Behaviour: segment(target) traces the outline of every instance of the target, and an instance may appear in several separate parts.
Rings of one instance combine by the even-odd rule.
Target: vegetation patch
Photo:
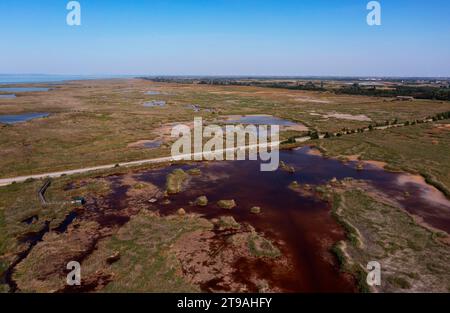
[[[232,216],[221,216],[218,221],[217,224],[219,230],[238,230],[242,227],[241,226]]]
[[[172,173],[168,174],[168,175],[166,179],[166,190],[168,194],[176,194],[182,191],[183,183],[187,180],[188,176],[188,174],[182,169],[175,169]]]
[[[194,169],[190,169],[186,172],[190,175],[193,176],[200,176],[202,174],[201,170],[197,168],[192,168]]]
[[[450,266],[447,262],[450,258],[450,250],[448,245],[442,238],[442,232],[437,233],[416,224],[412,217],[402,209],[386,204],[372,197],[363,190],[342,190],[334,194],[334,214],[345,227],[348,237],[349,245],[335,247],[334,251],[340,262],[343,270],[353,273],[357,277],[361,276],[361,269],[365,269],[368,262],[375,261],[380,262],[382,273],[382,285],[375,288],[383,292],[409,291],[414,292],[446,292],[450,281]],[[362,283],[361,288],[369,288]]]
[[[255,232],[252,232],[248,238],[248,246],[251,254],[257,257],[263,257],[276,258],[280,256],[281,254],[279,249],[273,245],[271,241],[259,235]]]
[[[450,132],[435,131],[435,127],[433,123],[421,124],[412,127],[407,127],[393,128],[378,132],[367,132],[352,136],[345,136],[332,138],[328,140],[321,140],[318,143],[328,156],[336,157],[350,155],[359,155],[362,160],[375,160],[388,163],[387,168],[397,171],[401,171],[420,174],[425,178],[426,182],[434,186],[450,197],[450,154],[447,152],[450,146]],[[358,169],[363,169],[362,164],[358,164]],[[438,144],[435,143],[437,139]]]
[[[198,206],[207,206],[208,204],[208,198],[205,196],[201,196],[199,197],[195,200],[194,204]]]
[[[232,209],[236,207],[236,203],[235,200],[221,200],[217,202],[217,204],[220,208],[225,209]]]
[[[160,217],[144,211],[131,218],[130,222],[120,229],[117,234],[100,242],[96,251],[82,264],[84,275],[90,276],[97,271],[104,268],[113,275],[113,280],[101,291],[110,292],[199,292],[199,287],[192,284],[184,278],[180,263],[174,254],[170,252],[170,247],[178,240],[188,234],[201,230],[207,230],[212,228],[212,224],[203,219],[192,217],[181,218],[177,216]],[[108,263],[108,258],[116,253],[121,257],[117,259],[111,264]]]

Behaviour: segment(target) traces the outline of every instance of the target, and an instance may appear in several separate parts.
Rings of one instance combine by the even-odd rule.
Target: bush
[[[220,208],[225,209],[231,209],[237,206],[235,200],[221,200],[217,202],[217,204]]]
[[[208,204],[208,200],[206,196],[202,196],[198,197],[195,201],[195,205],[200,206],[207,206]]]

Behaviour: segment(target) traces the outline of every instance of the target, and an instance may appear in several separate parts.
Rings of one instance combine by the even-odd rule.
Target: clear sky
[[[72,28],[66,24],[66,0],[0,0],[0,73],[100,74],[197,75],[315,75],[394,76],[450,76],[450,0],[382,0],[382,25],[369,27],[366,22],[368,0],[119,0],[80,0],[82,26]]]

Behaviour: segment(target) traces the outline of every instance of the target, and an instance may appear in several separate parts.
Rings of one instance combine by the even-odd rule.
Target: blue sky
[[[66,26],[67,0],[0,0],[0,73],[103,74],[196,75],[321,75],[406,76],[450,76],[450,0],[382,0],[382,26],[369,27],[366,22],[368,0],[136,0],[79,0],[82,10],[82,25],[78,27]]]

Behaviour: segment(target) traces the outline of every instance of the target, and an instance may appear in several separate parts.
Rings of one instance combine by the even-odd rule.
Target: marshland
[[[448,117],[449,101],[421,99],[401,101],[384,97],[254,86],[197,84],[136,79],[72,80],[57,85],[31,84],[6,86],[8,93],[15,92],[17,98],[0,98],[0,179],[11,178],[11,184],[0,187],[0,257],[1,287],[4,292],[105,292],[112,291],[175,292],[179,291],[300,292],[449,291],[450,173],[450,130]],[[36,175],[168,156],[174,139],[169,135],[173,125],[181,124],[192,125],[195,116],[211,124],[259,124],[280,125],[280,168],[271,172],[260,172],[260,161],[224,161],[168,162],[116,167],[54,177],[46,193],[47,205],[40,202],[37,191],[46,181],[32,177]],[[366,264],[373,259],[381,263],[385,282],[380,288],[366,285]],[[83,285],[78,287],[65,286],[66,263],[76,259],[83,268]],[[1,122],[12,116],[28,116],[37,112],[45,112],[45,116],[15,123]],[[86,200],[82,205],[69,203],[78,196]],[[13,182],[18,176],[30,176],[23,182]],[[311,138],[303,143],[295,140],[306,136]],[[387,124],[403,127],[380,127]]]

